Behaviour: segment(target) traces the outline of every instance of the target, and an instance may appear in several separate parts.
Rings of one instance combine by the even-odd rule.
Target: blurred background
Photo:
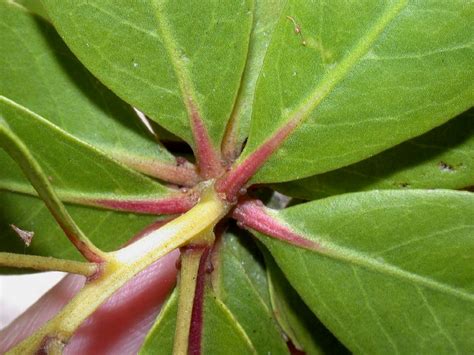
[[[6,326],[35,302],[52,287],[63,278],[67,274],[60,272],[43,272],[34,274],[0,276],[0,330]]]

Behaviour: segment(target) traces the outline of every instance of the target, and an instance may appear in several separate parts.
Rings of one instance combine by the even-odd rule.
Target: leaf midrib
[[[216,306],[221,308],[221,311],[226,315],[234,328],[239,334],[250,350],[256,355],[258,354],[254,344],[253,343],[248,335],[229,308],[217,297],[215,297],[214,300],[216,302]]]
[[[316,108],[334,89],[360,61],[361,58],[370,50],[372,46],[389,25],[404,8],[408,2],[407,0],[398,0],[396,3],[388,7],[366,34],[353,48],[349,53],[339,64],[335,69],[330,72],[308,96],[299,107],[290,113],[284,121],[289,123],[295,118],[301,125],[308,117]]]
[[[156,197],[150,196],[150,193],[136,194],[128,194],[118,193],[120,194],[98,192],[98,193],[79,191],[81,190],[62,188],[54,186],[54,191],[62,202],[70,203],[80,205],[87,205],[86,201],[104,200],[119,201],[133,201],[152,202],[157,201]],[[9,180],[0,180],[0,192],[2,191],[26,195],[39,198],[37,191],[26,181],[24,182],[17,182]],[[171,193],[167,198],[172,196]]]
[[[248,274],[240,262],[240,261],[237,255],[233,252],[231,252],[230,255],[233,260],[233,261],[237,266],[240,272],[243,276],[245,280],[248,285],[249,289],[251,289],[254,296],[259,302],[262,306],[267,314],[271,315],[272,313],[267,304],[264,300],[261,295],[255,287],[254,284],[250,278]]]
[[[157,31],[159,31],[159,37],[172,66],[178,82],[182,98],[183,104],[186,107],[189,117],[191,117],[191,110],[187,99],[190,99],[197,108],[197,112],[201,113],[197,99],[193,83],[190,78],[191,76],[180,59],[178,53],[178,48],[172,34],[169,23],[160,6],[156,1],[153,5],[155,11],[153,13],[157,26]]]
[[[305,253],[309,252],[316,253],[323,256],[351,266],[356,266],[385,276],[389,276],[403,281],[409,284],[412,283],[433,290],[470,302],[474,303],[474,295],[464,290],[459,289],[421,275],[415,274],[396,266],[380,262],[363,254],[335,244],[324,241],[322,249],[318,250],[313,250],[303,249],[296,247]],[[298,257],[304,257],[300,253]],[[280,244],[285,242],[278,241]]]

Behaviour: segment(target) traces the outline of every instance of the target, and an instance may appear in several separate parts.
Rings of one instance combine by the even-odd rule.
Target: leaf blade
[[[367,1],[354,5],[347,3],[322,6],[331,16],[330,20],[303,1],[288,4],[284,11],[295,18],[309,45],[304,46],[288,19],[281,20],[274,36],[257,88],[251,131],[241,162],[255,152],[260,145],[289,124],[300,125],[253,178],[254,183],[286,181],[328,171],[357,161],[426,131],[443,123],[472,105],[472,69],[468,59],[472,52],[471,36],[465,30],[464,24],[472,11],[460,3],[437,5],[396,2]],[[329,52],[332,61],[326,62],[325,51]],[[352,15],[355,11],[360,15],[355,19]],[[282,61],[291,57],[293,61]],[[443,16],[446,11],[450,16]]]
[[[344,195],[290,208],[278,216],[312,240],[321,243],[322,247],[318,252],[296,248],[266,238],[262,239],[291,282],[312,310],[352,351],[369,352],[385,350],[403,352],[408,349],[426,352],[436,349],[441,352],[473,350],[474,345],[467,334],[474,322],[473,317],[465,317],[466,311],[474,309],[474,275],[468,266],[472,261],[474,242],[472,235],[473,226],[470,220],[474,207],[472,194],[459,192],[414,190],[375,192]],[[438,337],[440,331],[446,332],[449,336]],[[420,341],[420,337],[430,340]]]
[[[266,0],[255,2],[252,31],[250,35],[249,46],[245,68],[243,73],[239,90],[231,116],[227,124],[226,132],[222,144],[223,157],[229,161],[233,161],[237,158],[248,135],[250,126],[253,98],[254,98],[256,82],[260,73],[268,46],[275,27],[284,6],[284,1],[280,0]]]
[[[218,3],[156,2],[148,1],[131,5],[126,2],[61,2],[49,0],[44,3],[54,23],[78,57],[108,86],[121,96],[171,132],[182,138],[196,148],[196,143],[191,133],[189,99],[198,107],[213,144],[218,147],[237,92],[241,73],[243,69],[251,24],[251,1],[240,3],[230,1]],[[80,20],[88,28],[86,36],[78,35],[76,20]],[[108,37],[107,42],[95,34],[105,29]],[[128,44],[119,48],[109,44],[116,41]],[[233,45],[224,44],[224,39],[230,41]],[[212,70],[219,67],[220,71]]]
[[[212,284],[217,296],[232,313],[236,320],[247,334],[257,353],[290,354],[280,329],[275,320],[271,307],[267,281],[263,263],[255,246],[246,242],[236,234],[228,232],[223,235],[218,247],[213,264],[217,275],[213,276]]]
[[[201,353],[226,354],[234,352],[241,354],[256,354],[255,350],[251,347],[245,334],[224,305],[215,297],[208,287],[205,292],[204,303],[204,316]],[[140,354],[169,354],[173,353],[173,341],[174,331],[176,324],[176,316],[178,304],[176,291],[164,307],[164,313],[159,315],[157,321],[147,335],[145,342],[140,350]],[[218,337],[214,336],[217,334],[221,335]]]
[[[133,109],[113,94],[88,72],[69,50],[50,24],[28,12],[14,3],[2,2],[0,6],[3,14],[0,24],[2,31],[1,43],[4,54],[0,60],[0,94],[6,96],[37,113],[74,136],[100,149],[117,159],[138,168],[144,165],[152,167],[157,159],[167,165],[174,165],[175,161],[172,155],[159,145],[140,122]],[[28,7],[39,5],[27,2]]]
[[[344,354],[348,352],[343,346],[324,326],[304,303],[298,294],[291,286],[286,278],[268,252],[264,252],[273,310],[279,323],[296,348],[303,351],[307,354],[323,354],[327,353],[336,354]]]
[[[102,262],[106,259],[106,255],[89,240],[68,212],[63,204],[59,199],[41,168],[24,143],[14,132],[2,116],[0,116],[0,145],[15,161],[46,205],[49,211],[74,247],[88,260],[92,262]]]
[[[472,124],[473,112],[468,111],[445,124],[421,136],[401,144],[370,158],[356,164],[323,174],[304,179],[276,185],[276,189],[287,195],[304,199],[315,199],[341,193],[378,189],[408,189],[416,188],[460,189],[474,185],[474,125]]]
[[[62,259],[81,260],[81,256],[64,237],[63,232],[52,217],[44,204],[39,198],[21,194],[4,191],[0,191],[0,243],[2,251],[24,254],[25,253],[44,256],[51,256]],[[142,229],[157,220],[157,216],[145,215],[140,215],[114,211],[102,210],[86,206],[66,204],[66,209],[82,230],[95,245],[105,251],[113,251],[122,246]],[[30,246],[26,248],[12,230],[9,224],[14,224],[27,230],[34,231],[35,235]],[[9,269],[0,271],[3,273],[10,273],[15,271]]]
[[[178,208],[174,213],[179,212],[180,204],[175,205],[173,201],[179,194],[145,177],[117,162],[85,143],[80,141],[29,110],[6,98],[0,97],[0,111],[4,120],[8,123],[10,128],[25,142],[33,152],[34,157],[38,160],[53,186],[61,192],[61,197],[71,202],[122,209],[126,210],[129,203],[132,211],[140,209],[133,204],[142,203],[146,206],[150,203],[151,210],[147,213],[167,213],[161,209],[171,207],[168,213],[173,213],[174,207]],[[0,170],[0,185],[3,189],[26,193],[32,192],[28,182],[23,178],[21,173],[5,155],[0,155],[2,165],[9,168]],[[166,204],[159,207],[161,198]],[[50,146],[43,146],[47,140]],[[152,208],[155,203],[158,208]],[[122,204],[125,208],[120,208]]]

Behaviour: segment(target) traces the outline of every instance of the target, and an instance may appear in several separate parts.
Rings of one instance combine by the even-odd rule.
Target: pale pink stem
[[[117,157],[117,159],[136,170],[145,174],[175,185],[190,187],[195,186],[200,180],[196,167],[184,158],[177,158],[175,164],[166,162],[156,161],[147,161],[135,160],[131,158],[121,157]]]
[[[77,202],[82,204],[100,207],[115,210],[124,211],[147,214],[173,214],[184,213],[193,207],[198,202],[198,196],[192,193],[187,195],[175,196],[166,198],[151,200],[137,200],[131,199],[127,200],[101,199],[83,199]]]
[[[291,229],[269,213],[270,209],[266,208],[260,200],[248,200],[240,201],[232,213],[232,217],[238,221],[238,225],[244,228],[250,228],[274,238],[299,247],[312,250],[321,250],[321,245],[320,244],[307,238]]]

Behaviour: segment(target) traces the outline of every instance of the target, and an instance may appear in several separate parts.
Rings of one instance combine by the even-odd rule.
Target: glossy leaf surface
[[[445,124],[421,136],[401,144],[364,161],[327,173],[303,179],[277,185],[276,189],[287,195],[304,199],[314,199],[347,192],[378,189],[436,188],[443,188],[460,189],[474,185],[474,111],[470,110]]]
[[[440,2],[436,1],[416,2],[402,0],[394,1],[369,0],[356,2],[310,2],[302,0],[288,2],[273,34],[256,90],[251,129],[244,156],[248,156],[280,129],[289,125],[297,125],[295,131],[253,178],[253,183],[287,181],[329,171],[361,160],[439,125],[472,106],[474,99],[473,93],[472,36],[469,26],[473,18],[474,6],[463,1]]]
[[[474,259],[474,197],[466,192],[412,190],[357,193],[322,200],[296,206],[274,215],[305,237],[320,244],[316,250],[302,249],[259,235],[292,284],[315,314],[351,351],[361,353],[408,353],[470,353],[474,348],[474,342],[471,336],[474,324],[474,274],[472,266]]]
[[[174,158],[153,139],[130,106],[118,98],[89,73],[65,45],[52,26],[41,18],[34,16],[23,8],[11,2],[1,1],[0,6],[2,14],[0,21],[2,32],[1,40],[2,54],[0,61],[0,94],[30,109],[74,136],[104,151],[110,156],[135,166],[156,164],[157,160],[170,164],[175,164]],[[26,5],[34,10],[38,7],[39,1],[27,1]]]
[[[44,4],[57,29],[81,61],[103,82],[121,97],[141,110],[168,130],[192,144],[193,140],[190,123],[193,110],[197,111],[203,120],[215,147],[219,147],[236,96],[245,62],[252,21],[253,4],[249,1],[190,2],[186,1],[144,1],[131,3],[127,1],[67,1],[45,0]]]

